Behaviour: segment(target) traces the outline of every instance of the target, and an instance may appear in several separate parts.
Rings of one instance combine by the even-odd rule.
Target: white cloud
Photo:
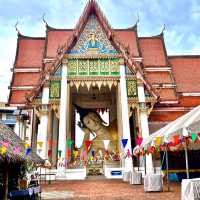
[[[4,37],[0,38],[0,47],[1,45],[0,52],[0,92],[1,90],[0,97],[0,101],[7,101],[8,93],[8,88],[10,81],[11,77],[11,73],[10,68],[14,67],[13,66],[15,56],[16,48],[16,38],[14,37]]]
[[[199,3],[195,0],[194,0],[192,1],[191,2],[191,15],[192,19],[196,21],[200,19],[200,7]]]

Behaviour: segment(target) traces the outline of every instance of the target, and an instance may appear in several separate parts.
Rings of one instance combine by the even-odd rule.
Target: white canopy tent
[[[140,146],[136,148],[137,150],[140,149],[144,148],[150,145],[155,141],[157,137],[163,137],[165,142],[168,142],[168,139],[175,135],[187,136],[193,131],[197,132],[198,130],[200,133],[200,106],[197,106],[192,110],[184,115],[171,122],[162,128],[158,130],[152,134],[148,137],[143,139],[143,140]]]
[[[152,134],[148,137],[143,139],[143,140],[140,146],[136,146],[133,151],[134,154],[137,154],[137,152],[143,149],[147,149],[149,146],[153,146],[155,144],[156,138],[160,137],[163,138],[163,142],[168,143],[172,139],[174,135],[187,136],[188,136],[193,132],[200,132],[200,105],[191,110],[191,111],[171,122],[162,128],[158,130]],[[187,146],[185,149],[186,163],[187,177],[189,178],[188,158],[187,151]],[[200,149],[200,145],[197,145],[198,146],[194,148],[196,149]]]

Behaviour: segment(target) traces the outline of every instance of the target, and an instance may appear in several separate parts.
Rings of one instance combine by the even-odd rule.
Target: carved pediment
[[[88,20],[77,42],[74,47],[73,47],[69,53],[70,54],[84,54],[88,55],[107,54],[118,54],[119,52],[113,47],[111,43],[107,37],[105,32],[102,28],[102,27],[97,18],[96,15],[92,15],[90,16],[89,16]]]

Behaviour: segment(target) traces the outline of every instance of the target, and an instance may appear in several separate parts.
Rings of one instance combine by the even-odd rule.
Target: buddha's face
[[[94,131],[94,132],[100,129],[101,127],[102,126],[103,126],[101,121],[98,116],[94,113],[90,112],[92,113],[90,113],[86,116],[83,118],[84,125],[92,131]]]

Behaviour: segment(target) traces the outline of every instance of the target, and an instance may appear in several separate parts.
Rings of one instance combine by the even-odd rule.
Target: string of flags
[[[178,134],[174,134],[173,136],[166,138],[166,136],[158,136],[154,138],[141,148],[140,147],[141,143],[142,144],[143,139],[141,138],[137,140],[136,138],[136,140],[139,147],[139,148],[134,151],[134,155],[137,156],[141,155],[143,156],[146,154],[152,153],[151,154],[166,150],[173,151],[177,151],[183,149],[184,145],[188,145],[191,143],[196,144],[200,143],[200,131],[199,133],[191,132],[190,134],[186,136]]]
[[[79,156],[79,152],[75,147],[74,151],[72,147],[73,147],[74,141],[70,139],[69,138],[66,142],[66,145],[71,148],[68,148],[66,153],[66,157],[69,158],[70,158],[72,154],[75,159]],[[22,147],[21,146],[17,146],[13,148],[13,154],[16,155],[22,153],[23,153],[27,156],[31,153],[32,150],[29,144],[25,142],[24,147],[26,148],[20,148]],[[88,159],[87,156],[88,153],[92,147],[93,140],[88,140],[86,141],[85,142],[85,152],[84,150],[82,157],[81,155],[81,159],[85,161]],[[107,153],[106,153],[104,158],[107,159],[112,159],[117,160],[119,156],[117,155],[112,155],[108,153],[108,147],[110,142],[110,140],[103,140],[105,150]],[[10,144],[9,142],[1,141],[0,144],[0,154],[2,155],[6,154]],[[48,157],[51,157],[53,153],[52,151],[53,147],[50,145],[57,144],[57,141],[50,140],[46,143],[48,143],[49,147],[51,146],[51,149],[48,150]],[[42,152],[44,143],[43,141],[37,141],[37,152],[40,154]],[[98,153],[93,150],[91,150],[91,155],[89,160],[96,160],[93,158],[95,158],[97,154]],[[122,139],[121,141],[123,149],[127,146],[128,140],[129,139]],[[128,157],[132,156],[130,152],[132,151],[128,150],[127,152],[123,154],[124,157]],[[62,155],[62,150],[58,150],[57,152],[58,158],[64,157]],[[101,150],[99,152],[99,157],[102,158],[103,156],[103,154]],[[25,153],[24,150],[24,149],[25,149]]]

